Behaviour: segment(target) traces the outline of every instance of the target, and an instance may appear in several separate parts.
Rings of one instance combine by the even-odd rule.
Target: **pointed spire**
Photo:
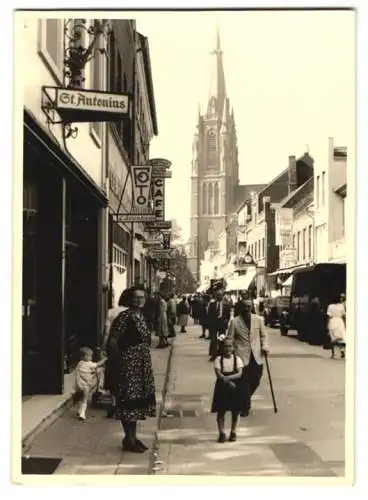
[[[211,65],[210,88],[207,113],[210,115],[217,114],[218,117],[222,118],[223,108],[226,95],[226,90],[225,79],[221,46],[220,33],[218,26],[216,32],[216,39],[215,48],[211,53]]]

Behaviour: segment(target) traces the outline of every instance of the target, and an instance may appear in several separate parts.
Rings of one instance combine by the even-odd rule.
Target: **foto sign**
[[[142,166],[138,166],[132,165],[131,168],[132,179],[133,189],[133,206],[140,209],[147,209],[149,205],[149,196],[150,192],[151,180],[152,167],[148,165]]]

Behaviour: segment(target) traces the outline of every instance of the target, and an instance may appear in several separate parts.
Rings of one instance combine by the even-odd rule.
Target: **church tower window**
[[[209,186],[208,204],[208,214],[211,215],[212,215],[213,203],[213,187],[212,182]]]
[[[219,187],[218,183],[215,184],[214,199],[214,213],[216,216],[219,212]]]
[[[216,164],[216,134],[214,130],[210,130],[207,135],[207,149],[208,165],[211,166],[215,166]]]
[[[208,197],[207,188],[207,184],[204,184],[203,187],[203,203],[202,210],[203,214],[206,214],[207,212]]]

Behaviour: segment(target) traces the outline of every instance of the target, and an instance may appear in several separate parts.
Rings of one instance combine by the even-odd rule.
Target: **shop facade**
[[[73,371],[78,359],[79,348],[86,345],[94,348],[99,340],[102,311],[102,245],[103,213],[107,200],[103,191],[90,180],[81,169],[49,136],[29,113],[24,112],[23,226],[22,340],[22,366],[23,378],[22,395],[43,394],[59,394],[63,392],[64,375]]]

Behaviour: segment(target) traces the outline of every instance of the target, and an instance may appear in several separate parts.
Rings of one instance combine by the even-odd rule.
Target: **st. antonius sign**
[[[122,213],[112,214],[116,222],[134,223],[143,222],[147,223],[155,221],[155,216],[152,212],[145,209],[138,209],[134,208],[130,213]]]
[[[122,119],[128,116],[130,111],[130,96],[127,94],[119,94],[101,91],[72,89],[60,87],[42,87],[42,108],[46,113],[51,110],[57,111],[63,121],[72,123],[85,122],[101,122]]]
[[[155,231],[162,230],[170,230],[172,227],[172,221],[163,221],[155,220],[152,222],[150,222],[146,224],[147,231],[148,230],[157,230]]]

